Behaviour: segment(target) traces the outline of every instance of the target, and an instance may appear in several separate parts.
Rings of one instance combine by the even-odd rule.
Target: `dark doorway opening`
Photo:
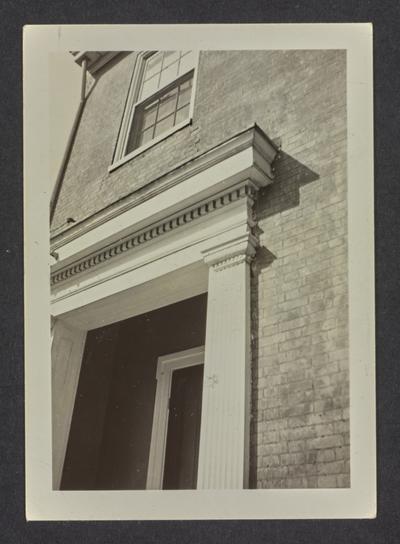
[[[197,481],[197,471],[200,433],[203,372],[203,365],[195,365],[173,371],[169,404],[169,413],[163,483],[163,489],[195,489]]]
[[[156,371],[158,357],[204,345],[205,337],[207,293],[104,327],[88,332],[75,402],[60,490],[123,489],[145,489],[148,466],[156,388]],[[169,420],[168,439],[164,488],[194,487],[197,470],[198,440],[201,406],[202,364],[192,368],[185,368],[174,372],[171,394],[171,407],[177,415]],[[180,455],[181,461],[174,464],[172,460],[175,453]],[[190,439],[184,435],[189,424],[193,424],[189,433]]]

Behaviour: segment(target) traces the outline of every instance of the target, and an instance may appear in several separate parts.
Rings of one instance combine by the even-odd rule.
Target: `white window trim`
[[[176,80],[184,76],[188,73],[193,70],[193,84],[188,118],[172,127],[167,131],[143,145],[135,149],[128,154],[124,154],[129,136],[135,113],[136,107],[140,105],[142,101],[137,100],[146,59],[155,52],[153,51],[145,51],[138,54],[136,60],[126,102],[124,112],[112,163],[107,170],[111,172],[122,165],[173,134],[179,130],[192,123],[197,83],[197,79],[199,59],[199,52],[194,52],[195,59],[193,68],[180,75]],[[160,88],[157,93],[161,90]]]
[[[158,358],[157,371],[157,385],[153,420],[151,441],[148,470],[147,475],[146,489],[162,489],[168,424],[169,408],[168,408],[171,389],[172,375],[173,371],[195,365],[204,364],[204,356],[205,348],[202,346],[164,356]]]

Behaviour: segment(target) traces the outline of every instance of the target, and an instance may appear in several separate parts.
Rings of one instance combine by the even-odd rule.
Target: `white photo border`
[[[372,26],[369,22],[343,24],[157,25],[39,25],[24,27],[24,161],[25,281],[25,417],[26,439],[26,518],[30,520],[247,519],[374,518],[376,514],[375,352],[374,270]],[[52,491],[51,459],[50,300],[49,273],[50,266],[48,213],[51,190],[49,175],[49,81],[48,58],[52,52],[90,50],[125,51],[152,49],[236,50],[241,49],[287,50],[292,49],[346,49],[347,55],[349,300],[350,324],[350,422],[351,444],[351,489],[304,489],[145,491]]]

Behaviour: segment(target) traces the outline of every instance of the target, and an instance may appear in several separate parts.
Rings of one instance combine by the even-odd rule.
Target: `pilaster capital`
[[[205,263],[216,271],[219,271],[243,263],[243,262],[250,263],[255,255],[258,242],[257,238],[250,232],[248,232],[241,236],[222,244],[210,248],[202,252]]]

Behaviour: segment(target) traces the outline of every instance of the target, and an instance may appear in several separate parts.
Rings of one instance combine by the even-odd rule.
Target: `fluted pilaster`
[[[197,488],[202,489],[240,489],[248,486],[249,411],[250,395],[250,262],[255,253],[256,239],[249,232],[239,238],[219,247],[212,248],[204,254],[205,261],[209,266],[209,280],[203,398],[198,477]]]

